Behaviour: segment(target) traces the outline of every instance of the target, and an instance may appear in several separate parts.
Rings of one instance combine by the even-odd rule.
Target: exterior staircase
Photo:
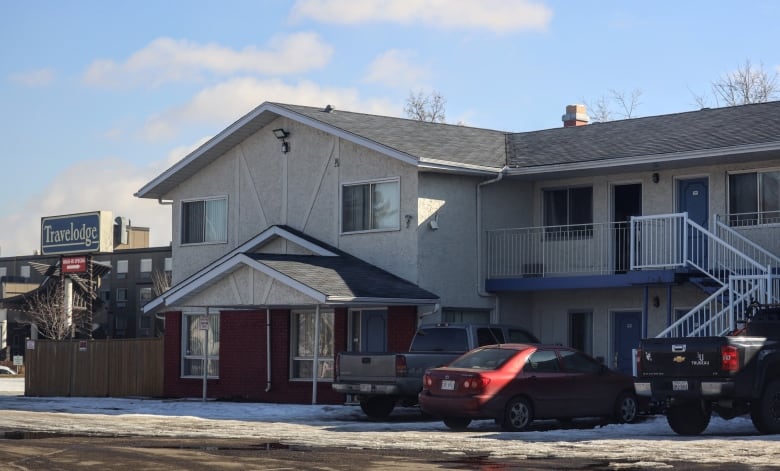
[[[630,231],[630,265],[632,270],[671,268],[691,270],[690,281],[701,287],[709,296],[698,305],[657,335],[657,337],[717,336],[735,331],[746,318],[751,303],[772,303],[778,300],[778,277],[774,272],[780,265],[780,259],[716,219],[712,232],[689,219],[687,213],[632,217]]]

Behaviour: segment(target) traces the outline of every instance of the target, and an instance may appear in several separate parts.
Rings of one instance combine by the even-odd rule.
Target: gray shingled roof
[[[329,298],[364,298],[438,301],[438,296],[375,266],[348,255],[342,255],[334,257],[326,256],[270,254],[255,253],[248,256],[312,289],[322,293]]]
[[[723,150],[736,147],[775,143],[780,143],[780,102],[767,103],[710,109],[683,113],[638,118],[574,127],[513,134],[508,137],[508,166],[522,168],[548,165],[599,161],[603,160],[693,152]]]
[[[451,162],[457,164],[492,167],[499,171],[505,164],[506,147],[505,132],[455,125],[425,122],[416,120],[391,117],[336,110],[327,113],[321,108],[275,103],[275,105],[342,130],[404,153],[419,160]]]

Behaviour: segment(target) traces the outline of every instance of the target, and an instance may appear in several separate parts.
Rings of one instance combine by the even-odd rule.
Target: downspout
[[[320,320],[321,316],[319,303],[317,304],[315,312],[315,326],[314,361],[312,379],[312,404],[317,404],[317,378],[318,374],[319,352],[320,344],[319,340],[320,332]]]
[[[499,172],[495,178],[481,182],[477,186],[477,200],[476,209],[477,213],[476,217],[477,235],[477,292],[479,296],[486,297],[494,297],[496,305],[496,313],[498,316],[498,298],[491,294],[486,292],[484,288],[483,260],[482,223],[482,212],[481,193],[482,187],[496,183],[502,180],[508,167],[504,166]]]
[[[272,384],[271,363],[271,329],[270,312],[270,308],[266,308],[266,345],[267,349],[266,356],[267,366],[266,364],[267,376],[267,385],[264,392],[268,393],[271,389]]]

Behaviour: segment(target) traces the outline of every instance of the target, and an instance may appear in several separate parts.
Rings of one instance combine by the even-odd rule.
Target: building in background
[[[95,288],[98,300],[93,319],[92,338],[136,338],[161,336],[164,328],[163,321],[141,311],[143,305],[155,296],[155,289],[160,290],[169,282],[172,264],[170,246],[149,247],[149,228],[132,226],[128,219],[119,217],[114,220],[113,251],[99,251],[90,255],[92,261],[108,268],[100,271]],[[27,315],[15,307],[16,303],[22,302],[24,294],[29,295],[41,287],[46,279],[59,271],[61,256],[57,254],[34,254],[0,258],[0,361],[8,361],[15,355],[24,355],[25,340],[34,336]]]

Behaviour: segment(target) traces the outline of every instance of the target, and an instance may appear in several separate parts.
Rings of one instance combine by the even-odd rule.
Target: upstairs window
[[[181,229],[181,244],[227,242],[227,197],[182,202]]]
[[[400,184],[398,180],[389,181],[344,185],[342,189],[342,229],[343,233],[377,230],[400,230]]]
[[[750,226],[754,225],[780,223],[780,171],[768,171],[766,172],[758,172],[730,174],[728,178],[729,188],[729,225],[734,226]]]
[[[150,278],[152,271],[152,259],[151,258],[147,259],[141,259],[139,265],[139,274],[141,278]]]
[[[548,189],[543,192],[543,206],[544,225],[548,234],[565,234],[569,236],[592,236],[593,210],[593,194],[592,187],[575,187],[577,188]]]
[[[128,274],[129,264],[128,260],[118,260],[116,268],[116,279],[126,279]]]

